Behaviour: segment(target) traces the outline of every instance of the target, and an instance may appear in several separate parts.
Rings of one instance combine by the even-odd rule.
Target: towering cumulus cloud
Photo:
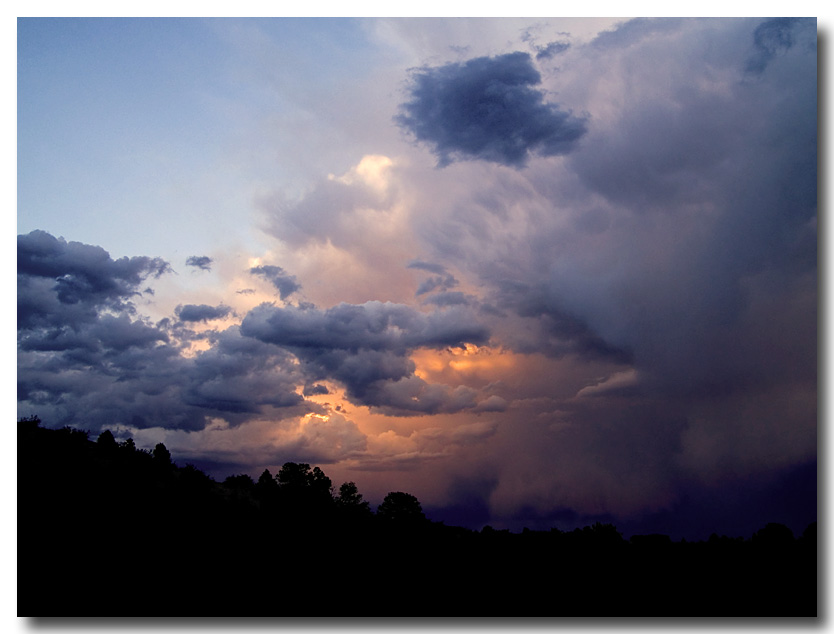
[[[413,72],[410,101],[402,105],[402,111],[396,118],[397,123],[413,134],[417,140],[429,144],[442,167],[458,160],[485,160],[515,167],[523,167],[531,154],[551,156],[569,153],[586,131],[586,121],[545,102],[543,93],[532,87],[542,83],[528,53],[517,52],[499,56],[475,58],[461,64],[454,63],[438,67],[424,67]]]

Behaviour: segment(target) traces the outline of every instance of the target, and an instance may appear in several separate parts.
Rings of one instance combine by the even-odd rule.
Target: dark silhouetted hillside
[[[257,481],[247,475],[231,476],[221,484],[189,464],[179,468],[163,443],[148,451],[136,448],[132,440],[119,443],[106,431],[93,442],[83,430],[44,428],[36,418],[18,421],[18,615],[23,616],[575,616],[815,616],[817,612],[816,523],[798,537],[781,524],[769,524],[745,540],[714,535],[704,542],[674,542],[666,535],[637,535],[626,541],[612,524],[598,524],[567,532],[556,529],[517,533],[485,527],[479,532],[427,520],[417,499],[406,492],[390,492],[374,514],[352,481],[336,488],[320,468],[304,463],[286,463],[276,475],[265,470]]]

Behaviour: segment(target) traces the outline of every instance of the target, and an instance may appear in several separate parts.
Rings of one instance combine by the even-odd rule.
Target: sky
[[[17,28],[17,416],[38,415],[47,427],[75,426],[96,435],[105,429],[148,449],[163,441],[179,465],[194,464],[221,482],[228,474],[274,472],[287,460],[320,466],[336,485],[351,480],[374,506],[391,490],[412,492],[432,519],[472,528],[569,528],[610,521],[627,534],[660,532],[695,540],[716,533],[746,537],[769,521],[784,523],[798,536],[817,515],[817,24],[814,18],[550,18],[388,19],[20,18]]]

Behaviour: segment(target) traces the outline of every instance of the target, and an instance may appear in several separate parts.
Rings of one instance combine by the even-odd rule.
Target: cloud
[[[484,160],[518,168],[526,164],[530,155],[551,156],[567,154],[574,150],[578,141],[586,132],[586,121],[544,101],[544,93],[531,87],[541,84],[541,78],[527,53],[517,52],[493,57],[478,57],[462,64],[454,63],[436,67],[423,67],[412,72],[411,99],[402,105],[395,121],[419,141],[429,145],[438,158],[440,167],[459,160]]]
[[[57,239],[42,231],[18,237],[18,366],[18,398],[20,410],[36,413],[53,426],[67,424],[93,430],[120,423],[140,428],[162,425],[170,428],[201,429],[218,413],[237,425],[251,416],[277,410],[304,411],[304,403],[295,386],[304,379],[296,375],[288,353],[241,336],[235,326],[220,333],[210,331],[204,335],[213,347],[189,357],[182,355],[189,337],[181,328],[171,328],[168,318],[155,324],[138,315],[133,301],[146,278],[158,278],[171,268],[161,259],[142,257],[113,259],[100,247]],[[179,305],[176,312],[182,321],[196,321],[220,318],[232,312],[227,306]]]
[[[289,201],[279,191],[262,202],[269,214],[268,231],[274,236],[296,247],[329,241],[339,248],[354,247],[357,241],[364,244],[368,234],[373,235],[378,227],[380,214],[373,211],[388,209],[394,192],[389,191],[389,174],[392,168],[392,160],[381,155],[366,155],[357,165],[341,176],[330,175],[319,182],[299,200]]]
[[[301,284],[297,281],[295,276],[287,274],[281,267],[269,265],[263,265],[250,268],[250,274],[259,275],[274,285],[278,291],[281,299],[285,299],[294,293],[301,289]]]
[[[492,395],[477,405],[474,411],[483,412],[501,412],[506,410],[508,406],[506,399],[496,395]]]
[[[490,337],[485,327],[477,323],[467,311],[452,309],[425,314],[407,305],[372,301],[359,305],[343,303],[326,310],[295,306],[280,307],[264,304],[254,309],[246,316],[241,327],[244,334],[266,342],[301,350],[388,350],[401,352],[420,347],[436,347],[461,346],[465,343],[483,343]]]
[[[537,46],[536,60],[549,59],[562,53],[570,48],[570,43],[561,41],[553,41],[544,46]]]
[[[613,28],[600,33],[590,42],[590,47],[605,51],[620,49],[626,49],[631,46],[647,40],[654,35],[676,31],[680,29],[683,23],[682,19],[672,18],[636,18],[619,23]]]
[[[186,265],[198,268],[202,270],[211,271],[211,265],[213,262],[212,258],[205,256],[189,256],[186,261]]]
[[[385,301],[408,301],[413,295],[413,277],[404,265],[413,258],[417,237],[411,232],[411,213],[402,173],[407,167],[383,155],[364,155],[359,162],[339,176],[330,174],[320,179],[299,199],[291,201],[279,190],[260,200],[266,231],[281,242],[281,249],[292,253],[294,273],[302,280],[307,280],[304,297],[319,305],[332,305],[339,302],[362,303],[370,299]]]
[[[234,311],[228,306],[211,306],[203,304],[197,305],[191,303],[186,305],[179,305],[175,310],[177,317],[184,322],[205,322],[224,318]]]
[[[413,260],[407,264],[407,268],[423,270],[442,276],[448,275],[446,268],[442,265],[435,263],[418,260]]]
[[[280,307],[264,304],[254,309],[245,317],[241,326],[242,334],[292,351],[301,361],[311,380],[335,379],[346,386],[348,397],[358,404],[379,408],[388,413],[398,414],[455,411],[475,406],[475,390],[428,384],[414,374],[415,364],[407,357],[410,351],[420,348],[462,347],[465,343],[485,343],[489,337],[487,329],[478,323],[468,311],[457,307],[426,314],[406,305],[377,302],[368,302],[361,305],[340,304],[326,310],[309,307]]]
[[[795,43],[794,29],[804,22],[798,18],[783,17],[779,18],[773,18],[763,21],[755,30],[753,34],[753,41],[756,51],[754,55],[747,61],[746,72],[759,75],[764,72],[768,65],[776,56],[789,50]],[[808,21],[804,21],[807,26]]]
[[[330,412],[326,416],[314,415],[310,416],[303,425],[300,437],[300,447],[297,454],[308,460],[325,464],[353,458],[363,454],[367,447],[367,436],[361,432],[356,423],[335,412]]]
[[[815,21],[764,23],[760,20],[673,20],[630,21],[587,45],[576,44],[561,54],[559,77],[544,77],[542,90],[560,90],[593,121],[577,147],[562,162],[532,161],[523,172],[470,161],[452,170],[414,171],[414,232],[421,237],[421,260],[453,271],[466,288],[476,288],[491,341],[526,358],[544,355],[555,378],[545,387],[517,368],[513,371],[537,387],[528,400],[518,398],[524,384],[513,384],[512,407],[499,412],[503,454],[482,461],[502,474],[489,502],[494,516],[569,506],[581,515],[615,510],[620,517],[673,503],[677,495],[735,473],[765,473],[778,455],[778,470],[813,460],[816,452],[817,281],[817,74]],[[559,391],[570,381],[553,370],[569,363],[574,373],[599,370],[565,395]],[[749,60],[756,57],[756,32],[767,61],[765,70],[751,78]],[[604,497],[605,504],[588,503],[595,493]],[[518,436],[502,436],[504,424]]]
[[[314,395],[324,395],[330,393],[329,389],[323,384],[309,384],[304,387],[303,395],[307,396]]]
[[[577,393],[577,397],[582,398],[597,397],[616,393],[623,394],[634,392],[639,387],[639,375],[633,368],[614,374],[593,385],[586,386]]]
[[[443,291],[427,297],[424,301],[424,303],[440,306],[469,305],[474,299],[473,297],[459,291],[453,291],[447,292]]]
[[[418,296],[431,292],[437,289],[444,291],[458,286],[459,282],[453,275],[447,272],[446,268],[438,264],[415,260],[408,263],[407,268],[429,271],[438,274],[423,280],[418,286],[415,295]]]
[[[429,464],[432,471],[440,467],[444,459],[460,457],[462,451],[483,449],[485,445],[498,432],[498,424],[494,422],[480,421],[456,425],[452,428],[432,427],[415,430],[405,436],[388,431],[368,438],[368,453],[354,469],[366,471],[415,471]]]
[[[502,281],[497,283],[493,297],[496,304],[513,310],[518,317],[533,322],[526,329],[527,337],[515,337],[511,340],[517,350],[528,352],[537,351],[550,356],[558,357],[568,354],[577,354],[588,360],[603,359],[627,365],[633,361],[633,350],[606,339],[593,329],[587,320],[560,304],[560,298],[545,286],[538,287],[525,284]]]
[[[17,237],[18,321],[20,326],[30,327],[68,320],[90,320],[98,309],[106,306],[117,310],[130,308],[129,300],[139,294],[138,288],[149,277],[158,278],[171,270],[170,265],[160,258],[138,257],[113,260],[103,248],[75,242],[68,242],[39,230]]]

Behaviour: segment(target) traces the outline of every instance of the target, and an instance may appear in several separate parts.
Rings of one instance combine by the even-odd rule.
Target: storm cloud
[[[232,313],[232,309],[227,306],[211,306],[203,304],[198,305],[190,304],[185,305],[179,305],[175,310],[177,317],[184,322],[205,322],[218,319],[222,319]]]
[[[103,248],[57,238],[43,231],[37,230],[17,238],[18,301],[18,324],[24,328],[71,320],[90,320],[99,308],[130,309],[129,299],[140,294],[139,287],[147,278],[158,278],[171,270],[169,264],[160,258],[140,257],[112,259]]]
[[[417,141],[428,144],[438,159],[440,167],[459,160],[485,160],[517,168],[525,165],[531,155],[552,156],[570,153],[586,131],[586,120],[545,101],[543,92],[534,88],[541,83],[541,77],[527,53],[517,52],[493,57],[482,57],[436,67],[423,67],[412,72],[411,100],[404,103],[395,119],[398,124],[413,135]]]
[[[795,39],[793,32],[794,28],[802,25],[798,18],[783,17],[766,20],[756,28],[753,34],[753,41],[756,51],[748,61],[746,69],[749,73],[761,74],[775,57],[786,52],[794,45]]]
[[[471,315],[462,310],[450,310],[424,314],[407,305],[373,301],[361,305],[341,304],[325,310],[303,307],[277,307],[263,304],[249,313],[242,324],[242,333],[266,342],[297,349],[390,350],[401,352],[420,347],[437,347],[460,346],[466,343],[483,343],[490,337],[486,328],[471,319]]]
[[[227,414],[230,421],[238,423],[269,408],[287,408],[301,404],[304,399],[294,391],[293,367],[287,354],[249,339],[241,339],[235,328],[213,335],[213,348],[193,357],[182,356],[189,339],[163,320],[156,324],[138,314],[135,304],[139,286],[170,271],[168,263],[158,258],[140,257],[113,259],[100,247],[58,239],[41,231],[18,237],[18,399],[21,407],[53,422],[97,430],[106,425],[163,426],[171,428],[202,429],[214,414]],[[175,310],[181,321],[204,321],[230,315],[230,306],[184,305]]]
[[[285,299],[302,288],[294,276],[288,274],[280,267],[271,265],[255,266],[250,269],[250,274],[261,276],[272,284],[278,290],[281,300]]]
[[[341,304],[325,310],[309,307],[281,307],[265,304],[251,310],[241,325],[242,334],[292,351],[303,363],[304,368],[314,380],[334,379],[346,386],[348,395],[355,403],[378,408],[395,415],[411,412],[431,412],[454,411],[475,406],[476,391],[466,388],[451,388],[440,385],[431,385],[415,375],[415,363],[407,356],[410,351],[420,348],[463,347],[466,343],[483,344],[489,339],[489,331],[477,322],[469,312],[457,307],[425,314],[409,306],[391,303],[369,302],[362,305]]]

